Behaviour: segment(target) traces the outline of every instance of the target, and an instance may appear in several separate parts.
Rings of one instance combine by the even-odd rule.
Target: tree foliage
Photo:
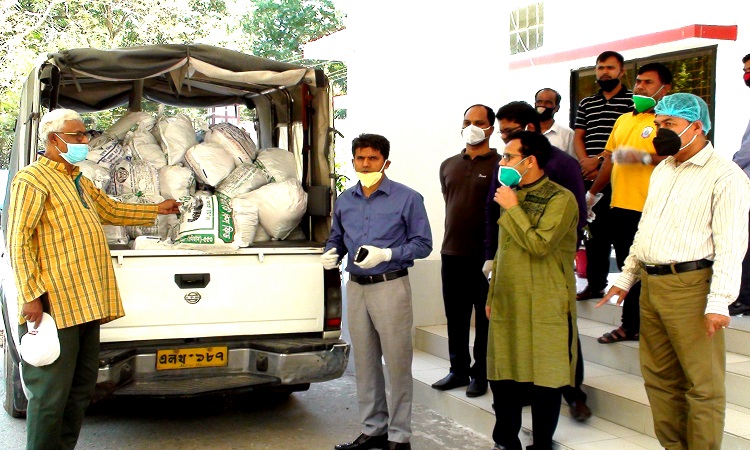
[[[32,68],[49,54],[72,48],[98,48],[103,49],[167,43],[204,43],[280,60],[296,58],[305,42],[325,35],[341,27],[341,18],[330,0],[208,0],[0,0],[0,167],[6,167],[22,85]],[[101,130],[123,113],[122,108],[98,114],[94,125]],[[330,70],[346,74],[339,66],[329,65]],[[156,107],[144,103],[145,110]],[[298,59],[294,63],[307,63]]]

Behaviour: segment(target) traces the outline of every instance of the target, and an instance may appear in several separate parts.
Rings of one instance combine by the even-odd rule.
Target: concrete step
[[[584,389],[589,397],[588,403],[595,416],[583,424],[571,419],[564,403],[561,420],[555,438],[562,448],[583,449],[606,448],[660,448],[654,434],[650,408],[637,362],[638,354],[637,341],[603,345],[596,342],[601,330],[611,331],[613,323],[603,323],[579,318],[585,366]],[[448,373],[447,331],[444,325],[416,328],[415,347],[418,351],[415,357],[415,400],[428,406],[481,433],[490,434],[494,423],[490,394],[475,400],[465,397],[464,390],[458,389],[444,393],[431,389],[429,385]],[[727,378],[728,403],[726,414],[725,436],[723,448],[750,448],[750,410],[745,405],[747,388],[743,388],[749,377],[743,355],[734,355],[727,360],[733,371]],[[530,428],[530,411],[524,411],[524,432],[528,435]]]

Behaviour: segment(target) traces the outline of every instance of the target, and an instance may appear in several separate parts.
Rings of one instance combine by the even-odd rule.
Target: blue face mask
[[[84,160],[85,160],[89,151],[89,147],[88,144],[81,144],[67,143],[66,141],[67,150],[68,151],[64,153],[55,145],[59,152],[61,157],[71,164],[75,164]]]

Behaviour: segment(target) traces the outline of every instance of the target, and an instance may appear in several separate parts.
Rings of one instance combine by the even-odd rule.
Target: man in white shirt
[[[640,299],[640,360],[642,373],[652,410],[656,435],[661,445],[668,449],[721,449],[726,402],[725,389],[725,342],[724,329],[730,322],[728,307],[738,295],[741,275],[741,262],[747,249],[750,202],[750,181],[737,165],[717,154],[706,136],[711,126],[706,102],[693,94],[679,93],[664,97],[655,109],[657,134],[652,143],[658,155],[667,157],[653,171],[646,201],[635,239],[620,276],[598,306],[618,295],[618,305],[639,278],[642,284]]]
[[[540,117],[540,121],[542,134],[546,136],[552,145],[559,148],[577,159],[578,159],[574,146],[574,131],[568,127],[557,123],[554,119],[555,113],[559,111],[561,96],[558,92],[550,88],[543,88],[536,93],[535,98],[535,107]]]

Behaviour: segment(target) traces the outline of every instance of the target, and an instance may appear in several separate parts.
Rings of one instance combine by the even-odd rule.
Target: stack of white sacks
[[[298,225],[306,209],[307,195],[297,178],[294,154],[279,148],[258,150],[250,137],[236,126],[226,123],[215,124],[206,131],[204,141],[198,142],[191,120],[185,115],[156,118],[144,112],[129,112],[102,134],[89,142],[91,150],[86,160],[78,164],[84,176],[117,200],[132,203],[158,203],[168,198],[182,202],[180,217],[160,215],[154,227],[126,227],[104,226],[110,244],[125,244],[139,236],[158,236],[163,243],[200,245],[223,244],[245,247],[255,242],[286,239]]]

